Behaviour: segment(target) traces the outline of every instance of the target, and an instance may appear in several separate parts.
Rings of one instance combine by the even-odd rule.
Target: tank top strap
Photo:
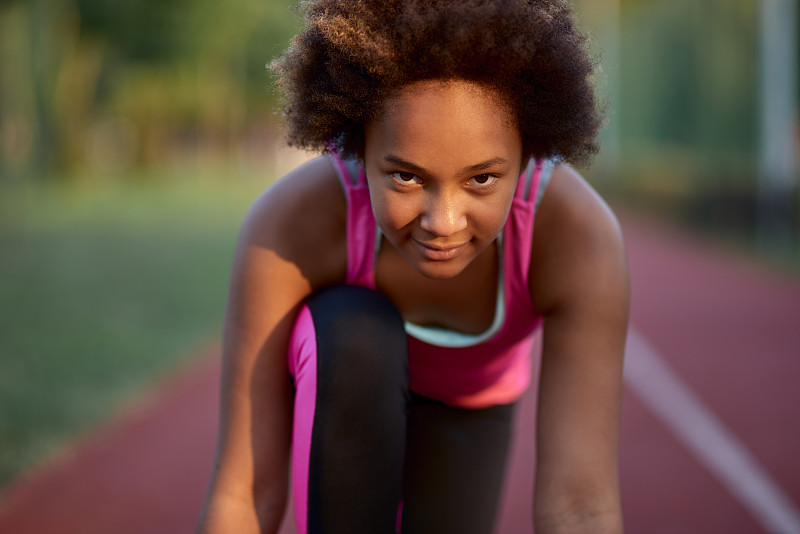
[[[535,178],[541,165],[536,159],[531,158],[523,171],[519,177],[515,194],[515,198],[526,202],[529,198],[531,189]]]
[[[529,277],[535,214],[543,183],[552,171],[553,166],[550,160],[531,158],[519,179],[509,215],[504,230],[505,277],[506,291],[509,296],[509,313],[527,312],[533,313],[533,306],[529,299]]]
[[[515,197],[527,202],[533,201],[536,207],[538,207],[554,170],[556,163],[553,159],[541,159],[537,160],[532,157],[519,179]]]
[[[332,152],[327,155],[332,163],[343,186],[347,190],[359,187],[366,187],[366,176],[363,168],[356,159],[343,159],[338,153]]]
[[[356,159],[343,159],[338,153],[332,152],[328,155],[344,188],[347,204],[347,266],[346,283],[375,289],[374,272],[374,255],[376,235],[376,224],[372,211],[365,171]]]
[[[547,186],[552,176],[553,171],[557,163],[552,159],[547,159],[542,161],[536,188],[535,200],[534,200],[536,209],[538,209],[545,192]]]

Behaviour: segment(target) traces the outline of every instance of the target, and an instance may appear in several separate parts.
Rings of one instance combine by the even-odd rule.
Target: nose
[[[467,228],[466,206],[462,199],[458,199],[458,195],[444,191],[429,192],[425,209],[420,218],[420,228],[438,237],[450,237]]]

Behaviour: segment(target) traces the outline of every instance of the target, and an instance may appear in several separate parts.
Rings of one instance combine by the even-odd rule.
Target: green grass
[[[6,188],[0,195],[0,323],[0,486],[100,422],[144,390],[151,383],[187,361],[198,348],[219,338],[231,258],[239,225],[248,205],[267,183],[266,179],[245,181],[228,176],[227,180],[193,179],[191,184],[170,176],[138,178],[137,185],[98,183],[67,188],[42,187]]]

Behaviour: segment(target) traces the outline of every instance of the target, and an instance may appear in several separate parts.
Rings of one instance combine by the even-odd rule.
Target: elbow
[[[256,484],[253,492],[255,512],[262,532],[277,532],[279,528],[286,510],[288,499],[288,492],[285,484],[272,484],[268,485]]]

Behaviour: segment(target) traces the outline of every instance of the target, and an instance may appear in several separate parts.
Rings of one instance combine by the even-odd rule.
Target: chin
[[[448,279],[453,278],[461,274],[466,266],[455,262],[435,262],[425,261],[413,264],[416,270],[425,277],[433,279]]]

